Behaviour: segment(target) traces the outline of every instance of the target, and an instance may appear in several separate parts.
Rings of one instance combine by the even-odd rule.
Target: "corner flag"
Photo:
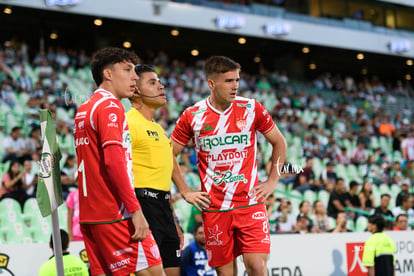
[[[54,121],[49,110],[41,109],[40,111],[41,133],[43,144],[42,155],[41,155],[38,184],[36,197],[40,211],[43,217],[49,216],[55,210],[63,203],[62,190],[60,178],[60,159],[62,158],[61,153],[56,140],[56,133]]]

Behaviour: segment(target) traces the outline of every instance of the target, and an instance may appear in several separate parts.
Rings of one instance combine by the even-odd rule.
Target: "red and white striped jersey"
[[[75,145],[78,162],[79,199],[80,215],[80,223],[98,223],[111,222],[130,217],[130,214],[126,211],[134,209],[138,205],[133,188],[133,180],[130,135],[124,109],[120,101],[109,92],[99,88],[89,100],[80,106],[75,118],[74,130]],[[109,144],[117,144],[122,146],[125,154],[126,164],[119,164],[119,169],[128,171],[129,183],[111,183],[108,173],[105,167],[103,149]]]
[[[256,131],[266,134],[276,126],[271,117],[264,107],[255,100],[236,96],[236,99],[226,111],[221,112],[211,106],[207,99],[199,102],[185,110],[179,119],[171,137],[176,142],[184,146],[189,140],[193,139],[198,160],[198,167],[202,184],[202,190],[208,192],[212,203],[208,210],[221,211],[252,205],[258,203],[254,196],[248,194],[258,183],[256,152],[257,146]]]

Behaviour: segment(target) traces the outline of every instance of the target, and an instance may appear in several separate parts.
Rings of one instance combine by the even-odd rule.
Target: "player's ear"
[[[212,89],[214,89],[215,85],[215,84],[214,80],[210,79],[208,79],[208,86]]]
[[[112,78],[112,72],[110,68],[105,68],[103,71],[103,79],[106,80],[111,80]]]

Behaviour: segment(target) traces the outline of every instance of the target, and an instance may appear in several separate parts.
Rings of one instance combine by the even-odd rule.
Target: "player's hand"
[[[130,237],[134,240],[141,240],[148,236],[149,232],[149,225],[144,216],[142,210],[139,210],[132,213],[132,222],[134,226],[135,230],[134,234]]]
[[[258,200],[265,200],[270,194],[274,193],[276,187],[277,181],[274,183],[270,183],[270,181],[266,181],[260,183],[249,192],[249,196],[251,197],[255,197],[257,201]]]
[[[189,191],[188,193],[182,194],[183,198],[189,203],[195,206],[198,210],[202,211],[202,209],[205,209],[209,207],[211,203],[209,196],[207,192],[195,192]]]

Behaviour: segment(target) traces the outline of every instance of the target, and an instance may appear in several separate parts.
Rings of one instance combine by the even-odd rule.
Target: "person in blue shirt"
[[[205,244],[205,235],[203,225],[200,221],[195,226],[193,231],[194,239],[183,251],[181,257],[181,276],[212,276],[216,275],[214,268],[209,267],[208,263],[208,259]]]

